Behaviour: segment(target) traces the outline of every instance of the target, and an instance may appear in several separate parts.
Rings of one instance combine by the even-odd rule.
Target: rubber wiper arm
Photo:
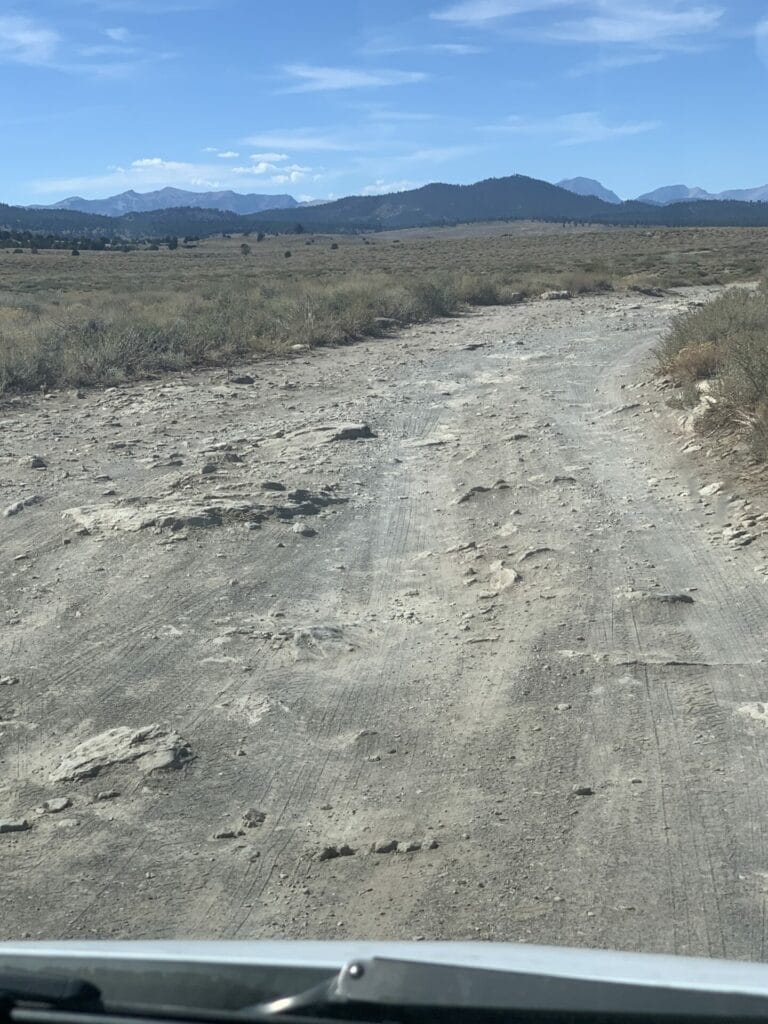
[[[83,1010],[98,1010],[102,1008],[101,993],[96,986],[82,979],[74,977],[16,972],[0,972],[0,1011],[24,1004],[37,1004],[60,1009]]]

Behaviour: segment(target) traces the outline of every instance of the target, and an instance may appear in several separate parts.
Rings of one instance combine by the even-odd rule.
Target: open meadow
[[[344,236],[298,234],[267,237],[260,242],[253,236],[217,237],[179,246],[73,254],[68,250],[0,251],[0,390],[117,383],[154,373],[197,365],[217,365],[251,352],[278,352],[296,345],[340,344],[361,336],[385,333],[395,324],[420,322],[473,305],[506,305],[554,288],[579,293],[637,286],[666,288],[753,279],[768,267],[768,229],[588,229],[523,222]]]

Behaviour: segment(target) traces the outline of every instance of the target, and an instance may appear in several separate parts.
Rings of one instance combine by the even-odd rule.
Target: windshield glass
[[[486,940],[764,960],[768,701],[768,476],[768,172],[763,131],[768,37],[765,5],[653,0],[643,6],[612,0],[253,3],[246,0],[31,0],[0,11],[3,150],[0,204],[0,938]]]

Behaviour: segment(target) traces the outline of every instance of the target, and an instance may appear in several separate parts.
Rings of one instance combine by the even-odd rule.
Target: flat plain
[[[112,386],[5,394],[0,402],[0,559],[0,866],[3,938],[479,938],[766,959],[766,657],[768,519],[729,461],[682,429],[654,372],[653,350],[673,318],[720,292],[720,284],[700,284],[653,296],[622,290],[472,309],[338,347],[244,353],[228,367],[183,368]],[[296,274],[339,253],[348,266],[380,258],[382,273],[468,245],[473,258],[516,279],[512,260],[556,258],[574,271],[570,245],[586,264],[615,246],[615,273],[637,274],[653,237],[584,232],[537,238],[390,242],[339,239],[339,251],[307,246],[293,264],[271,239],[254,259],[239,254],[240,239],[221,239],[181,252],[40,256],[39,302],[95,301],[72,283],[99,266],[104,295],[203,291],[236,274]],[[707,263],[707,234],[682,233],[666,262],[721,279],[762,261],[763,234],[725,234]],[[31,299],[36,279],[21,268],[39,257],[2,255]]]

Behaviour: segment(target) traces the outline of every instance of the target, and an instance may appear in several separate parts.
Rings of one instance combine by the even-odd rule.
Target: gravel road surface
[[[489,939],[764,959],[768,878],[768,599],[764,521],[723,467],[683,433],[652,375],[650,349],[671,316],[707,295],[701,288],[662,298],[610,295],[491,309],[352,346],[111,389],[6,400],[0,407],[0,537],[0,937]]]

